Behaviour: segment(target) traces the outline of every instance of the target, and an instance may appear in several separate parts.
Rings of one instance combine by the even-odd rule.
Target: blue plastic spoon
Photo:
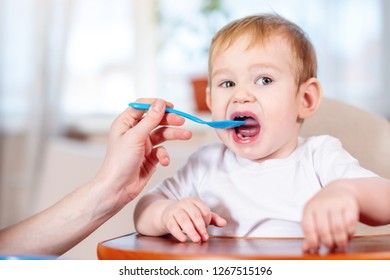
[[[245,124],[245,121],[228,120],[212,121],[205,121],[187,113],[167,107],[166,108],[165,112],[176,114],[201,124],[205,124],[210,126],[214,128],[224,129],[236,127]],[[134,108],[137,109],[144,110],[148,110],[150,106],[150,104],[140,103],[129,103],[129,106]]]

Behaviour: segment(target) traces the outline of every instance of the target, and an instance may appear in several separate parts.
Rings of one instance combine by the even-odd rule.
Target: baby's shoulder
[[[229,151],[227,147],[222,143],[218,142],[217,142],[209,144],[199,147],[191,156],[191,160],[199,160],[208,162],[213,161],[219,161],[226,157]]]
[[[319,136],[314,136],[303,139],[301,143],[301,150],[299,154],[308,159],[316,162],[325,160],[326,162],[330,158],[341,155],[343,155],[347,153],[339,139],[332,136],[326,135],[321,135]]]
[[[319,136],[313,136],[306,138],[302,140],[302,146],[306,147],[306,148],[311,150],[326,149],[333,147],[341,148],[342,147],[342,143],[339,139],[329,135],[321,135]]]

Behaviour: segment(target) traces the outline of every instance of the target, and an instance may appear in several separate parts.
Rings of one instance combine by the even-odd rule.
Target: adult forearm
[[[0,231],[0,254],[7,254],[61,255],[73,247],[90,234],[114,214],[114,212],[108,211],[110,202],[102,203],[99,194],[99,182],[94,181],[82,186],[51,207],[19,223]],[[84,206],[89,204],[89,208]]]

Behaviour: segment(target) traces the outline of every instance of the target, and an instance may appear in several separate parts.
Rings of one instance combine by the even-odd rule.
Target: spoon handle
[[[165,111],[169,113],[174,113],[181,116],[199,123],[203,123],[206,122],[194,116],[184,112],[168,107],[166,107]],[[147,110],[149,109],[151,105],[150,104],[140,103],[130,103],[129,106],[134,108],[137,109],[143,110]]]

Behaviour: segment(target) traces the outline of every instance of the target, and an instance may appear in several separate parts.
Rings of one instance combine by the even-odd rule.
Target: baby
[[[210,235],[253,237],[304,237],[302,249],[306,251],[317,250],[322,244],[331,249],[344,250],[352,237],[359,221],[372,225],[390,224],[390,180],[385,179],[359,166],[358,162],[344,150],[338,140],[329,136],[318,136],[305,139],[298,137],[303,120],[314,114],[321,101],[322,93],[320,84],[316,77],[317,65],[315,52],[304,32],[295,24],[277,15],[261,14],[237,20],[222,28],[212,40],[209,57],[209,86],[207,90],[207,102],[214,120],[228,119],[245,120],[246,124],[234,129],[217,129],[217,133],[222,142],[204,146],[192,155],[186,165],[171,178],[165,180],[139,201],[134,214],[136,228],[141,234],[157,236],[170,233],[183,243],[188,238],[194,242],[206,241]]]

